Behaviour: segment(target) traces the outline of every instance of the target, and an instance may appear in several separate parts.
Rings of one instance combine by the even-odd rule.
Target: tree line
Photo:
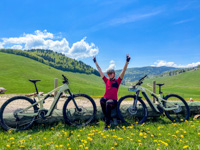
[[[176,69],[177,70],[167,71],[165,72],[160,75],[156,76],[159,77],[168,76],[172,76],[180,74],[186,72],[194,70],[196,70],[196,68],[192,67],[190,68]]]
[[[98,76],[99,76],[99,72],[93,68],[91,66],[87,65],[81,61],[78,61],[74,59],[67,57],[63,54],[55,52],[51,50],[35,49],[27,50],[21,51],[23,50],[7,49],[0,49],[0,53],[1,52],[18,55],[26,57],[37,61],[50,66],[57,69],[64,71],[77,72],[79,73],[94,74]]]

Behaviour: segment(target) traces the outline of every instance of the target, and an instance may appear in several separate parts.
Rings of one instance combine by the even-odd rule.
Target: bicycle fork
[[[68,92],[72,98],[73,101],[76,108],[79,112],[83,110],[82,109],[78,107],[78,106],[75,100],[74,101],[74,96],[73,95],[69,89],[67,89]]]
[[[137,110],[137,103],[139,96],[139,92],[141,91],[137,91],[136,93],[136,97],[133,103],[133,108],[131,109],[136,110]]]

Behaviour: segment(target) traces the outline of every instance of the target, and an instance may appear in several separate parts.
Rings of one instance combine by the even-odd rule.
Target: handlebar
[[[139,81],[135,84],[138,85],[140,85],[144,82],[142,82],[147,76],[146,74],[145,76],[138,80]]]
[[[63,84],[69,84],[67,77],[62,74],[63,78],[64,79]]]

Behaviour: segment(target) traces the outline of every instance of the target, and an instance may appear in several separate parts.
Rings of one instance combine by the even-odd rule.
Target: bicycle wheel
[[[166,111],[165,112],[166,116],[173,122],[184,122],[184,121],[189,119],[190,113],[189,107],[185,100],[181,97],[178,95],[174,94],[170,94],[165,97],[166,102],[163,102],[163,103],[166,108],[170,108],[174,107],[178,105],[178,108],[174,110]]]
[[[136,109],[133,108],[133,104],[135,100],[136,96],[134,95],[127,95],[125,96],[120,98],[117,105],[117,112],[119,117],[123,123],[131,124],[135,124],[136,123],[141,124],[145,122],[147,118],[148,114],[147,108],[144,102],[140,99],[137,100],[137,102]]]
[[[2,106],[0,110],[0,122],[4,130],[16,130],[14,131],[24,130],[28,129],[33,123],[36,117],[34,116],[27,116],[17,115],[18,112],[24,109],[29,106],[31,106],[34,102],[33,100],[27,97],[23,96],[15,96],[17,97],[13,97],[6,101]],[[33,106],[28,109],[29,110],[23,111],[23,113],[30,114],[34,112],[37,112],[37,107],[35,106]]]
[[[77,110],[71,96],[67,99],[63,107],[63,115],[64,119],[67,124],[79,127],[84,126],[85,126],[93,121],[95,117],[96,113],[96,105],[93,99],[89,96],[85,94],[77,94],[73,95],[75,101],[79,109],[81,110]]]

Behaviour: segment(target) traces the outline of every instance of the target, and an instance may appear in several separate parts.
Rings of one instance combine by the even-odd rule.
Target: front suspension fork
[[[136,97],[133,103],[133,109],[136,110],[137,108],[137,103],[139,96],[139,91],[137,91],[135,95],[136,95]]]
[[[82,109],[78,107],[78,106],[75,100],[74,101],[74,97],[70,90],[69,89],[67,90],[70,95],[71,96],[75,106],[78,111],[80,112]]]

